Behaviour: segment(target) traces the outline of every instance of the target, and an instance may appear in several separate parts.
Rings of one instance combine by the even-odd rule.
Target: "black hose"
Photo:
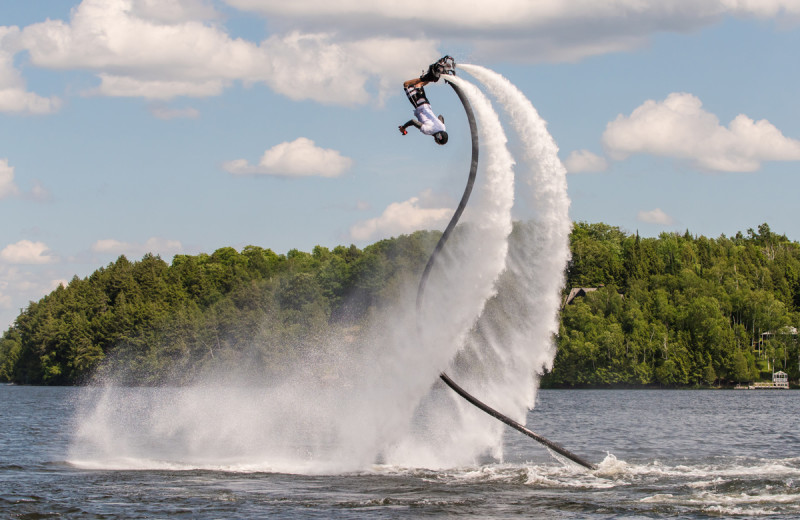
[[[455,91],[463,105],[468,119],[470,129],[472,144],[472,156],[469,175],[465,189],[459,204],[431,254],[422,274],[418,289],[416,304],[418,316],[420,312],[426,283],[435,260],[438,254],[445,244],[460,218],[466,206],[471,194],[477,173],[479,153],[479,140],[476,120],[470,103],[466,96],[460,88],[453,83],[448,81],[448,83]]]
[[[592,470],[596,469],[596,466],[590,463],[556,443],[549,440],[487,405],[471,395],[449,378],[446,373],[442,372],[439,377],[453,390],[469,402],[486,413],[526,435],[550,449],[560,454],[578,464]]]
[[[479,151],[479,142],[475,117],[471,105],[463,92],[457,85],[448,81],[449,85],[453,88],[463,105],[469,122],[472,142],[472,159],[466,188],[455,212],[435,247],[423,271],[418,289],[416,304],[418,334],[422,337],[419,319],[421,314],[424,290],[431,270],[436,258],[459,220],[466,206],[472,191],[477,172]],[[439,377],[445,384],[466,400],[481,410],[576,463],[589,469],[596,469],[595,466],[557,444],[532,431],[510,418],[480,401],[454,382],[446,373],[442,372]]]

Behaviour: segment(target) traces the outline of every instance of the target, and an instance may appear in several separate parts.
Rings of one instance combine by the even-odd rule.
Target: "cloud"
[[[352,166],[353,160],[343,156],[336,150],[317,147],[313,141],[307,138],[301,137],[291,142],[283,142],[265,151],[258,165],[252,165],[245,159],[232,160],[222,164],[225,170],[235,175],[265,175],[285,177],[306,177],[310,176],[331,177],[337,177]]]
[[[209,1],[205,0],[133,0],[131,8],[131,12],[139,17],[163,23],[174,23],[189,20],[213,20],[219,18],[220,14],[216,11]]]
[[[14,181],[14,167],[10,166],[7,159],[0,159],[0,199],[19,195],[19,189]]]
[[[61,101],[57,98],[46,98],[38,95],[32,92],[28,92],[21,88],[0,88],[0,112],[39,115],[50,114],[59,110],[61,106]]]
[[[48,202],[52,200],[52,196],[49,190],[45,187],[38,181],[35,181],[33,186],[30,191],[22,194],[23,198],[34,201],[39,202]]]
[[[431,199],[431,191],[426,191],[419,197],[413,197],[406,201],[393,203],[389,205],[379,217],[357,223],[350,228],[350,238],[357,241],[363,241],[409,233],[423,229],[440,228],[444,226],[452,215],[452,208],[433,208],[425,207],[425,201]]]
[[[12,304],[12,298],[9,293],[9,289],[11,286],[13,281],[19,279],[17,276],[16,269],[0,265],[0,309],[10,309]],[[4,328],[5,324],[0,321],[0,327]]]
[[[649,100],[633,111],[630,116],[619,115],[616,119],[608,124],[603,135],[603,143],[609,155],[616,160],[622,160],[633,154],[641,153],[687,160],[699,168],[711,171],[736,172],[747,172],[759,170],[763,161],[791,161],[800,160],[800,141],[785,137],[777,128],[766,120],[754,121],[741,113],[727,127],[720,125],[719,119],[715,115],[705,111],[699,98],[687,93],[672,93],[662,102]]]
[[[264,15],[272,24],[287,26],[304,31],[330,31],[332,26],[354,38],[416,34],[448,41],[458,47],[466,46],[472,59],[496,59],[524,61],[571,61],[590,56],[642,47],[651,35],[664,32],[688,32],[717,22],[726,16],[745,18],[797,17],[800,7],[795,0],[697,0],[690,2],[643,2],[639,0],[616,0],[612,2],[600,2],[589,0],[532,2],[527,0],[500,0],[492,2],[471,2],[467,8],[455,8],[452,2],[373,0],[369,2],[358,0],[327,1],[323,0],[294,0],[288,3],[263,0],[225,0],[230,6]]]
[[[597,172],[604,171],[608,168],[608,163],[606,159],[587,150],[577,150],[570,153],[564,163],[569,173]]]
[[[663,17],[672,20],[681,20],[691,15],[705,17],[727,14],[746,17],[772,17],[783,13],[800,14],[800,5],[794,0],[698,0],[682,3],[644,3],[638,0],[617,0],[613,2],[598,2],[591,0],[532,2],[525,0],[501,0],[491,3],[472,3],[469,9],[456,9],[452,3],[423,0],[411,0],[401,3],[390,0],[375,0],[368,2],[357,0],[343,0],[333,3],[323,0],[295,0],[291,2],[280,2],[269,0],[223,0],[230,6],[267,15],[321,22],[325,20],[368,17],[395,23],[417,23],[468,29],[479,29],[488,25],[490,30],[496,30],[496,25],[509,25],[515,27],[523,27],[531,24],[546,25],[572,19],[600,18],[605,19],[625,14],[645,19]],[[419,12],[426,12],[426,17],[420,17]]]
[[[24,80],[18,70],[15,69],[13,62],[14,56],[21,48],[19,43],[20,32],[17,27],[0,27],[0,112],[23,114],[47,114],[57,111],[61,105],[61,101],[57,97],[47,98],[26,90]]]
[[[228,84],[222,80],[214,79],[203,81],[162,80],[142,80],[134,77],[113,75],[102,73],[98,75],[101,81],[99,87],[87,91],[86,95],[102,95],[110,97],[139,97],[150,99],[168,100],[180,96],[194,97],[199,98],[220,95]]]
[[[739,16],[747,17],[766,18],[781,16],[795,17],[800,15],[800,4],[795,0],[721,0],[720,3],[724,8]]]
[[[22,240],[14,244],[10,244],[0,251],[0,260],[7,263],[14,264],[31,264],[36,265],[54,263],[58,261],[58,258],[49,254],[49,248],[42,242],[34,242],[27,240]]]
[[[26,306],[29,302],[38,300],[55,289],[61,284],[65,285],[69,283],[64,278],[63,266],[47,267],[38,266],[30,269],[25,269],[12,265],[5,265],[0,263],[0,326],[3,330],[11,324],[17,316],[19,311]]]
[[[125,242],[114,239],[102,239],[97,241],[92,245],[91,250],[96,253],[105,254],[124,255],[134,257],[139,257],[149,253],[155,254],[165,257],[171,256],[183,250],[183,244],[179,241],[166,239],[158,237],[150,237],[144,244]]]
[[[182,96],[197,97],[216,96],[235,83],[262,84],[291,99],[350,106],[383,101],[398,90],[396,85],[439,56],[442,48],[460,48],[471,60],[538,61],[572,61],[591,56],[634,49],[646,45],[651,35],[666,32],[688,32],[716,23],[725,17],[789,19],[799,14],[798,2],[787,0],[697,0],[693,2],[643,2],[639,0],[617,0],[613,2],[500,0],[488,3],[472,3],[468,8],[454,9],[451,2],[377,0],[373,1],[347,0],[336,2],[317,0],[270,1],[264,0],[226,0],[227,6],[265,16],[273,32],[260,43],[230,36],[224,26],[225,19],[210,0],[84,0],[71,11],[70,20],[48,20],[19,29],[5,26],[0,34],[0,76],[15,78],[12,85],[0,85],[0,110],[50,114],[62,104],[57,97],[48,98],[26,91],[19,73],[13,67],[14,54],[26,50],[30,65],[52,69],[93,71],[99,83],[86,94],[164,100]]]
[[[637,220],[645,223],[665,225],[671,225],[675,223],[674,219],[659,208],[649,211],[639,211],[637,214]]]
[[[180,96],[203,97],[218,95],[234,81],[265,84],[277,92],[296,100],[311,99],[324,103],[351,105],[363,104],[375,99],[380,102],[405,74],[420,67],[419,62],[435,58],[438,53],[431,39],[404,36],[388,38],[380,36],[354,41],[341,40],[325,31],[307,34],[292,30],[284,34],[275,34],[260,43],[230,37],[221,25],[202,21],[203,8],[211,8],[206,2],[170,2],[171,8],[162,8],[160,2],[124,0],[84,0],[72,13],[70,21],[50,20],[25,27],[19,36],[19,48],[28,51],[32,65],[56,69],[82,69],[96,71],[100,85],[86,93],[93,95],[136,97],[165,100]],[[378,93],[369,93],[367,85],[374,80]]]
[[[30,192],[21,192],[14,179],[14,174],[15,168],[9,165],[8,160],[4,158],[0,160],[0,199],[11,197],[21,197],[25,199],[41,202],[45,202],[51,200],[51,194],[40,182],[35,181],[33,186]]]
[[[284,36],[273,36],[261,43],[261,48],[269,58],[260,72],[260,78],[275,91],[292,99],[299,100],[309,98],[327,104],[357,105],[367,103],[371,98],[367,90],[367,82],[375,78],[378,88],[377,101],[381,103],[388,94],[399,90],[397,86],[411,74],[421,72],[420,63],[429,63],[439,57],[435,41],[425,38],[389,37],[377,37],[354,41],[338,41],[335,35],[330,33],[318,33],[308,34],[294,31]]]
[[[189,107],[181,109],[171,108],[161,105],[152,105],[148,107],[148,109],[152,115],[159,119],[165,120],[178,119],[196,119],[201,115],[197,109]]]
[[[163,99],[179,95],[206,96],[220,93],[225,80],[246,77],[260,60],[260,51],[255,44],[239,39],[232,39],[219,27],[194,20],[174,21],[170,23],[141,16],[142,12],[151,14],[160,9],[156,3],[137,2],[135,10],[133,0],[84,0],[72,13],[70,24],[60,20],[50,20],[25,27],[20,37],[21,46],[29,52],[31,64],[52,69],[85,69],[98,71],[102,85],[94,92],[106,95],[129,96]]]

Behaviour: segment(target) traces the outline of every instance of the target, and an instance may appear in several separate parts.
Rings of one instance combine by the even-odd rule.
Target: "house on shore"
[[[606,286],[602,284],[596,287],[580,287],[572,288],[567,296],[565,297],[561,308],[563,309],[567,306],[575,302],[576,299],[580,298],[585,297],[588,293],[596,291],[605,287]],[[622,298],[625,298],[624,294],[618,292],[617,294]]]
[[[590,292],[593,292],[602,287],[602,285],[598,287],[584,287],[572,288],[562,304],[562,308],[564,308],[572,303],[577,298],[581,298],[585,296]]]

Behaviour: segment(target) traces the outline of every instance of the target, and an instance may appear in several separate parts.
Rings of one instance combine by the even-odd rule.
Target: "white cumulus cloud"
[[[648,100],[627,116],[621,114],[613,121],[608,124],[603,136],[603,143],[609,155],[619,161],[633,154],[641,153],[687,160],[703,170],[731,172],[747,172],[759,170],[763,161],[791,161],[800,160],[800,141],[785,137],[776,127],[766,120],[755,121],[743,114],[738,115],[727,127],[720,124],[717,116],[704,110],[700,99],[688,93],[672,93],[663,101]]]
[[[318,147],[311,139],[301,137],[291,142],[283,142],[265,151],[258,164],[253,165],[244,159],[232,160],[223,164],[223,168],[230,173],[237,175],[265,175],[287,177],[306,177],[310,176],[331,177],[337,177],[352,166],[353,160],[341,155],[339,151]]]
[[[91,250],[96,253],[105,254],[124,255],[136,258],[144,255],[148,253],[159,255],[163,257],[168,257],[180,252],[184,248],[180,241],[161,238],[159,237],[151,237],[144,243],[125,242],[114,239],[102,239],[97,241],[92,245]]]
[[[379,35],[392,36],[419,34],[444,40],[468,47],[473,60],[496,59],[530,61],[576,60],[584,57],[632,49],[645,45],[651,35],[663,32],[688,32],[717,22],[727,16],[746,18],[796,18],[800,10],[797,0],[703,0],[662,2],[635,0],[619,0],[600,2],[593,0],[551,0],[547,1],[509,0],[463,4],[450,1],[408,0],[400,3],[395,0],[342,0],[335,2],[324,0],[225,0],[227,4],[243,10],[252,11],[304,31],[329,31],[332,26],[356,39]]]
[[[353,225],[350,229],[350,238],[359,241],[371,240],[410,233],[418,230],[444,227],[452,215],[452,208],[437,208],[425,207],[424,201],[431,198],[430,190],[417,197],[413,197],[405,201],[390,204],[380,216]]]
[[[637,214],[637,220],[645,223],[665,225],[671,225],[675,223],[674,219],[659,208],[648,211],[639,211]]]
[[[61,101],[57,98],[46,98],[20,88],[15,88],[0,88],[0,112],[41,115],[48,114],[58,111],[61,105]]]
[[[608,168],[608,161],[603,157],[595,154],[588,150],[574,150],[563,163],[569,173],[599,172],[604,171]]]
[[[11,244],[0,250],[0,260],[10,264],[47,264],[57,262],[58,258],[50,254],[49,249],[43,242],[34,242],[27,240],[22,240],[16,243]]]
[[[20,42],[20,30],[16,27],[6,27],[0,26],[0,112],[23,114],[47,114],[57,111],[61,105],[61,101],[55,97],[47,98],[26,90],[25,82],[21,74],[14,66],[14,55],[22,49]]]
[[[276,91],[293,99],[311,99],[325,103],[350,105],[363,104],[375,99],[380,101],[408,70],[398,69],[398,65],[413,64],[413,71],[420,67],[419,62],[435,58],[437,53],[433,40],[416,37],[374,37],[355,41],[339,38],[326,30],[307,34],[292,29],[283,34],[274,34],[260,43],[231,37],[220,23],[210,23],[204,20],[214,15],[208,2],[189,1],[161,3],[150,0],[85,0],[73,10],[69,21],[49,20],[24,27],[18,38],[20,50],[27,50],[32,65],[56,69],[83,69],[97,72],[100,85],[87,93],[96,95],[138,97],[163,100],[181,96],[204,97],[218,95],[234,81],[265,84]],[[375,80],[379,92],[371,94],[366,86]]]
[[[15,196],[19,194],[19,189],[14,180],[14,167],[10,166],[7,159],[0,159],[0,199],[1,199],[11,196]]]
[[[273,32],[261,42],[230,36],[225,26],[226,19],[211,0],[84,0],[72,10],[69,20],[48,20],[21,28],[0,27],[0,69],[14,80],[11,85],[0,84],[0,110],[47,114],[59,108],[61,101],[57,97],[46,98],[25,90],[20,74],[12,67],[15,53],[26,51],[31,65],[54,69],[77,69],[95,72],[99,84],[88,94],[165,100],[181,96],[204,97],[217,95],[235,83],[262,84],[292,99],[350,106],[382,101],[397,90],[397,84],[440,55],[442,48],[461,48],[471,60],[542,61],[563,61],[628,50],[646,45],[651,34],[692,31],[718,22],[725,17],[789,19],[798,15],[800,8],[795,0],[702,0],[675,2],[644,2],[640,0],[617,0],[610,2],[553,0],[544,2],[509,0],[471,3],[467,9],[450,2],[375,0],[345,0],[334,2],[319,0],[226,0],[228,7],[252,12],[267,19]]]

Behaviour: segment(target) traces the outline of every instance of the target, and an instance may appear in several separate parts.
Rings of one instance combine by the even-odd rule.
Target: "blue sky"
[[[440,83],[426,88],[435,110],[445,115],[452,141],[443,148],[413,130],[402,137],[396,127],[412,115],[400,85],[443,54],[497,70],[525,92],[549,125],[567,167],[572,220],[608,223],[647,236],[686,230],[711,237],[734,234],[765,222],[775,231],[800,241],[800,220],[795,218],[800,154],[800,106],[796,52],[800,47],[800,0],[587,1],[572,0],[471,2],[272,0],[39,0],[4,2],[0,22],[0,326],[8,326],[23,307],[75,276],[84,277],[123,254],[136,260],[149,250],[166,258],[252,244],[283,253],[293,248],[309,251],[316,245],[365,244],[419,228],[441,228],[462,191],[469,156],[464,116],[453,93]],[[516,217],[526,218],[526,207],[519,204]]]

